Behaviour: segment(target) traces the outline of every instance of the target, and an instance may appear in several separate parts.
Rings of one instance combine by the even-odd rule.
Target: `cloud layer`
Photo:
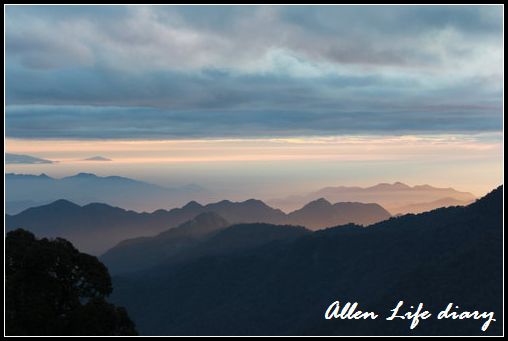
[[[502,127],[502,6],[256,6],[56,6],[8,6],[6,12],[6,135],[15,138],[136,139],[283,136],[356,134],[457,133],[501,131]]]

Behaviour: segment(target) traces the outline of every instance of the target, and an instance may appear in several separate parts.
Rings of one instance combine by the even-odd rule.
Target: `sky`
[[[502,182],[503,96],[503,7],[497,6],[11,6],[6,6],[6,96],[5,119],[6,151],[59,160],[55,165],[6,165],[6,171],[60,175],[85,170],[105,175],[118,174],[163,184],[197,183],[230,196],[275,196],[332,185],[369,185],[385,181],[403,181],[413,184],[449,185],[481,195]],[[112,158],[112,162],[85,162],[81,159],[97,155]]]

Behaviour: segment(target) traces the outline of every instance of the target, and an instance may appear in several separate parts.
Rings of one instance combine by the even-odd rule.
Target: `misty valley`
[[[107,270],[105,281],[111,281],[111,290],[106,292],[100,306],[115,305],[125,310],[132,321],[124,325],[111,324],[108,331],[133,330],[144,335],[361,335],[365,334],[422,335],[434,334],[495,335],[503,329],[500,317],[484,330],[462,318],[457,325],[447,320],[417,324],[426,317],[416,312],[401,313],[390,319],[376,319],[373,313],[355,311],[356,306],[346,305],[340,312],[329,303],[337,296],[364,304],[377,312],[387,312],[399,297],[415,308],[419,303],[413,300],[419,298],[430,312],[452,301],[469,310],[485,309],[501,315],[502,186],[467,205],[436,208],[426,212],[393,215],[377,203],[347,201],[334,203],[320,197],[288,213],[254,199],[238,202],[223,200],[206,204],[191,201],[181,207],[141,213],[101,203],[78,204],[62,199],[6,216],[7,241],[11,233],[34,233],[29,242],[51,243],[65,237],[80,252],[91,253]],[[433,200],[446,204],[439,198],[453,194],[462,201],[467,194],[426,186],[412,187],[397,183],[347,191],[352,197],[370,194],[387,202],[400,201],[420,194],[423,201]],[[67,192],[84,185],[90,188],[115,188],[108,194],[121,196],[133,184],[140,189],[149,185],[129,179],[86,174],[64,179]],[[48,177],[11,174],[7,178],[8,192],[15,196],[29,186],[46,194]],[[323,319],[326,307],[336,309]],[[51,180],[49,187],[61,180]],[[411,320],[411,327],[402,320]]]

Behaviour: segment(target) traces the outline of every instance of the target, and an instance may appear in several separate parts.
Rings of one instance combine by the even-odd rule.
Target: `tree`
[[[107,269],[96,257],[79,252],[69,241],[61,238],[51,239],[37,239],[32,233],[22,229],[18,229],[8,233],[6,237],[6,257],[5,261],[6,273],[6,335],[137,335],[134,324],[128,316],[126,310],[107,302],[106,299],[112,291],[111,279]]]

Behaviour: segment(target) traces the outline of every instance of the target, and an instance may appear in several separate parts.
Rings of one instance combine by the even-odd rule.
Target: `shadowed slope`
[[[197,335],[290,335],[294,334],[343,335],[416,335],[421,334],[500,335],[502,328],[502,186],[483,198],[467,207],[455,207],[440,209],[417,215],[408,215],[392,219],[364,228],[353,225],[306,234],[292,241],[277,241],[239,252],[204,256],[184,263],[172,264],[135,274],[113,278],[116,290],[115,301],[127,306],[142,334]],[[494,311],[497,321],[484,333],[480,330],[483,320],[425,320],[416,330],[410,330],[408,321],[356,321],[324,320],[323,315],[327,306],[335,300],[358,302],[364,307],[387,316],[398,301],[403,299],[409,306],[424,302],[426,308],[437,313],[452,301],[464,310]]]

